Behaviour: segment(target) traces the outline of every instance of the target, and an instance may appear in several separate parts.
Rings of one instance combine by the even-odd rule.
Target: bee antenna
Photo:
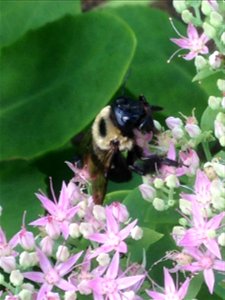
[[[121,95],[124,96],[125,94],[126,85],[129,78],[131,74],[132,70],[130,69],[129,69],[126,74],[124,80],[123,84],[121,88]]]

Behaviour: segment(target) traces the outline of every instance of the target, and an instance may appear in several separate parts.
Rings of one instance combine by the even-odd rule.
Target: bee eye
[[[101,118],[99,124],[99,134],[101,137],[105,137],[107,133],[106,124],[105,119],[103,118]]]

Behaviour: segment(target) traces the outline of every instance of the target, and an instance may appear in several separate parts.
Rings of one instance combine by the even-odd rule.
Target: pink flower
[[[112,212],[110,207],[106,207],[105,209],[106,213],[106,232],[104,233],[94,233],[90,235],[89,235],[88,239],[99,243],[102,244],[99,248],[95,249],[93,255],[92,253],[90,257],[95,257],[101,253],[107,253],[113,250],[114,250],[121,253],[127,253],[127,246],[125,242],[124,241],[130,234],[132,230],[135,226],[137,222],[137,220],[136,220],[129,224],[127,226],[120,230],[120,225],[119,221],[115,219]]]
[[[220,224],[225,216],[225,211],[213,217],[208,221],[205,220],[202,214],[202,210],[201,206],[194,199],[192,202],[192,227],[186,231],[182,239],[180,240],[179,245],[185,247],[197,247],[203,244],[207,249],[217,257],[221,259],[220,249],[216,240],[216,231],[220,225]]]
[[[154,291],[146,291],[149,296],[154,300],[165,300],[169,299],[176,300],[183,300],[187,292],[189,286],[190,280],[188,277],[178,290],[176,287],[171,276],[169,272],[165,267],[164,269],[164,291],[165,292],[161,293]]]
[[[5,272],[9,273],[14,269],[16,268],[16,262],[15,257],[17,254],[13,249],[15,246],[16,248],[16,242],[14,238],[14,236],[8,243],[6,237],[3,231],[0,226],[0,266]]]
[[[223,272],[225,276],[225,261],[220,260],[216,259],[214,255],[208,251],[204,253],[199,250],[195,248],[191,249],[188,249],[187,252],[190,255],[195,259],[195,261],[188,265],[182,267],[183,271],[184,270],[190,271],[194,273],[198,272],[203,271],[203,275],[206,283],[211,294],[212,294],[214,289],[215,279],[214,270]]]
[[[89,282],[89,285],[93,292],[94,300],[106,300],[111,299],[109,300],[120,299],[126,299],[126,294],[132,292],[131,288],[145,277],[145,275],[128,276],[128,277],[118,275],[119,271],[119,254],[120,253],[116,252],[107,270],[105,275],[102,277],[96,277]],[[129,291],[126,290],[129,288]],[[135,293],[132,294],[135,295]]]
[[[187,37],[184,37],[180,35],[178,31],[174,28],[176,32],[182,37],[178,39],[176,38],[172,38],[171,41],[178,45],[182,49],[188,49],[191,51],[183,57],[187,60],[191,60],[197,56],[199,54],[206,54],[209,52],[208,48],[205,44],[209,41],[209,39],[203,32],[199,37],[199,35],[196,29],[193,24],[189,23],[188,25],[187,32]]]
[[[69,235],[69,225],[71,221],[79,209],[76,205],[75,207],[71,205],[71,189],[67,187],[63,181],[58,203],[53,194],[54,202],[49,199],[48,197],[43,194],[37,194],[38,199],[40,200],[43,206],[48,212],[50,216],[40,218],[34,221],[30,224],[34,226],[53,226],[46,229],[47,233],[49,231],[51,235],[49,235],[53,238],[53,236],[61,232],[66,240]]]
[[[62,277],[71,272],[75,264],[82,254],[84,252],[82,251],[72,256],[65,262],[61,263],[57,263],[53,267],[50,261],[47,257],[41,250],[37,248],[37,253],[39,260],[40,267],[43,272],[27,272],[23,273],[24,277],[30,280],[39,283],[43,283],[39,291],[37,296],[37,300],[42,300],[53,288],[55,286],[64,291],[75,291],[76,287],[64,279]]]
[[[195,175],[196,171],[199,166],[199,162],[200,162],[199,158],[196,152],[192,149],[189,149],[185,151],[181,151],[179,154],[179,156],[183,165],[179,170],[184,170],[185,174],[190,175]],[[178,173],[178,168],[177,171]]]

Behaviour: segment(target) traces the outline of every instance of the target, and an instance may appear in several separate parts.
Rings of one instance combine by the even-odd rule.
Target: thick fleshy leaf
[[[197,295],[202,285],[203,279],[203,278],[202,274],[197,274],[199,275],[194,276],[191,281],[189,286],[187,294],[185,298],[185,300],[190,300],[194,299]]]
[[[58,19],[66,14],[70,14],[74,15],[80,13],[80,0],[73,0],[55,1],[47,0],[43,1],[39,0],[31,1],[33,0],[19,1],[1,1],[1,18],[0,41],[0,46],[4,46],[8,45],[16,40],[29,30],[37,28],[47,23]]]
[[[75,17],[68,16],[29,33],[10,47],[2,49],[1,65],[3,74],[0,80],[2,93],[0,117],[1,127],[1,159],[16,157],[31,158],[62,146],[89,123],[101,108],[107,103],[121,83],[134,53],[135,45],[135,38],[132,32],[124,22],[117,17],[102,13],[89,13]]]
[[[197,83],[193,83],[192,79],[196,71],[191,63],[181,58],[175,57],[170,64],[166,63],[168,59],[177,49],[170,40],[170,38],[176,38],[176,34],[172,28],[167,14],[161,11],[155,9],[138,6],[122,6],[124,7],[108,8],[107,10],[119,16],[125,20],[134,32],[138,41],[137,51],[136,52],[130,68],[130,75],[127,82],[127,89],[135,95],[144,94],[150,103],[162,106],[166,115],[177,115],[180,111],[186,114],[191,114],[192,107],[196,107],[196,115],[198,116],[202,113],[207,101],[207,95],[204,86],[201,86]],[[180,31],[185,34],[185,28],[181,23],[175,22]],[[187,53],[184,49],[183,54]]]
[[[158,232],[145,227],[142,227],[143,232],[143,236],[141,239],[137,241],[133,240],[129,240],[128,245],[129,251],[131,254],[131,260],[137,262],[141,263],[143,259],[144,250],[146,252],[147,250],[150,246],[151,245],[155,243],[163,237],[163,234],[159,233]],[[137,244],[138,242],[138,246],[137,248]]]
[[[19,161],[1,162],[0,167],[1,171],[0,176],[1,185],[0,190],[0,205],[2,206],[3,210],[1,218],[1,225],[6,232],[8,236],[12,236],[14,234],[21,228],[24,211],[26,211],[26,224],[37,218],[43,211],[39,202],[34,194],[40,187],[43,191],[45,189],[44,180],[44,175],[40,173],[36,168],[24,161],[18,160]]]

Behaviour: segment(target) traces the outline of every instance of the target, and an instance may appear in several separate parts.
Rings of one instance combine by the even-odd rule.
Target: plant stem
[[[207,160],[207,161],[211,161],[212,157],[209,147],[209,146],[208,142],[202,142],[202,145],[205,156]]]

